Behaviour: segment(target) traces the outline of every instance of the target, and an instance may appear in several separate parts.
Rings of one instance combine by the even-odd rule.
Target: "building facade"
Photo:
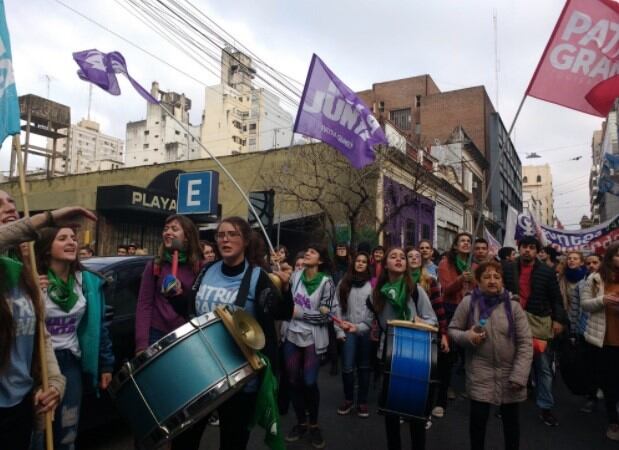
[[[256,73],[250,57],[232,48],[227,48],[222,51],[222,72],[220,85],[206,87],[201,141],[214,155],[218,156],[280,148],[289,146],[292,138],[292,115],[281,107],[279,98],[271,92],[263,88],[256,87],[253,82]]]
[[[129,122],[126,127],[126,149],[125,166],[130,167],[158,164],[186,160],[200,159],[208,156],[199,146],[200,126],[192,126],[189,121],[189,112],[191,108],[191,100],[175,92],[166,92],[159,89],[159,85],[155,80],[151,88],[151,95],[160,101],[162,105],[147,103],[147,110],[146,119],[134,122]],[[170,117],[171,114],[185,126],[182,126]],[[189,128],[189,134],[184,127]]]
[[[616,100],[615,103],[602,126],[602,130],[594,132],[592,143],[592,166],[590,176],[590,185],[591,217],[594,223],[600,223],[611,219],[619,213],[619,197],[611,193],[598,194],[598,186],[602,175],[608,176],[612,182],[619,183],[619,173],[610,169],[603,169],[604,155],[606,154],[619,155],[618,126],[618,114],[619,104]]]
[[[372,89],[357,93],[371,107],[382,125],[387,121],[397,127],[407,138],[412,145],[423,148],[445,144],[451,139],[455,128],[460,127],[465,133],[470,141],[486,161],[482,178],[486,186],[490,181],[490,167],[498,160],[498,173],[493,177],[491,191],[486,205],[476,205],[476,211],[484,211],[485,221],[498,238],[502,239],[504,233],[507,207],[511,206],[521,212],[522,204],[521,162],[510,139],[499,115],[495,110],[483,86],[479,86],[451,91],[442,92],[429,75],[415,77],[373,84]]]
[[[68,174],[77,174],[103,170],[108,170],[122,168],[124,165],[124,140],[100,133],[100,124],[95,121],[83,119],[76,124],[72,125],[68,133],[69,139],[60,139],[57,144],[65,151],[69,145],[67,158],[68,170]],[[53,143],[49,139],[47,143],[47,148],[51,150]],[[65,161],[63,161],[59,163],[64,170]]]
[[[529,193],[539,201],[539,216],[540,224],[552,227],[554,226],[554,212],[553,189],[551,167],[547,164],[543,165],[537,165],[523,166],[522,177],[523,191]]]

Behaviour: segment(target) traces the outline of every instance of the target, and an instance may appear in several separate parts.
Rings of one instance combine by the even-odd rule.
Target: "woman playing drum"
[[[221,260],[203,268],[194,283],[195,299],[194,307],[197,314],[204,314],[214,311],[217,306],[240,304],[237,295],[246,274],[249,278],[249,288],[245,299],[242,299],[245,311],[253,315],[261,326],[265,334],[266,344],[262,351],[276,370],[277,356],[277,340],[274,320],[290,320],[292,313],[293,305],[288,286],[290,268],[286,263],[280,266],[281,271],[274,272],[281,282],[283,295],[276,289],[268,274],[260,267],[265,263],[264,247],[259,236],[252,231],[248,223],[240,217],[228,217],[220,223],[215,234]],[[248,383],[243,390],[221,405],[218,410],[220,425],[220,450],[236,450],[246,448],[250,433],[249,424],[254,412],[260,380],[253,380]],[[172,448],[185,450],[198,449],[206,421],[202,420],[174,440]]]
[[[191,306],[191,287],[195,278],[201,267],[201,262],[203,257],[199,242],[197,229],[191,220],[185,216],[177,215],[172,215],[166,218],[162,234],[162,241],[157,258],[152,262],[146,265],[141,282],[136,313],[136,353],[140,353],[150,345],[186,322]],[[172,274],[172,265],[175,251],[178,252],[178,266],[176,274]]]
[[[385,261],[385,269],[377,280],[377,284],[373,292],[373,307],[377,314],[381,330],[387,330],[387,320],[400,320],[420,322],[425,322],[433,325],[437,325],[437,319],[427,294],[413,282],[408,273],[407,259],[404,250],[398,247],[393,247],[386,252]],[[401,450],[400,425],[399,416],[395,414],[385,414],[385,421],[387,440],[387,449],[392,450]],[[409,425],[413,450],[423,450],[425,446],[425,420],[411,420]],[[379,349],[379,357],[383,353],[386,337],[383,332]]]

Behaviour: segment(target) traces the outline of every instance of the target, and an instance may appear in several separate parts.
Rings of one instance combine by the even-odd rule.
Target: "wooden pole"
[[[29,217],[30,215],[27,194],[27,189],[25,179],[25,175],[19,134],[13,136],[13,146],[17,161],[21,196],[23,207],[23,217]],[[42,388],[46,392],[49,388],[45,339],[45,329],[44,317],[38,317],[37,322],[39,338],[38,342],[41,368]],[[28,244],[29,248],[28,250],[29,264],[35,282],[37,295],[41,296],[41,291],[35,257],[34,242],[30,241]],[[53,450],[52,412],[45,413],[45,430],[46,450]],[[42,303],[42,298],[37,299]]]

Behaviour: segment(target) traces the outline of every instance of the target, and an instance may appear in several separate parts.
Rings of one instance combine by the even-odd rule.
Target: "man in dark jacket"
[[[567,322],[567,316],[562,303],[562,299],[555,271],[537,259],[537,254],[541,247],[540,243],[536,238],[528,236],[520,240],[518,248],[520,255],[514,262],[504,261],[503,266],[505,288],[518,297],[522,307],[527,313],[533,337],[543,340],[548,340],[562,333],[564,326]],[[553,373],[551,368],[552,356],[548,345],[545,351],[534,354],[533,363],[533,372],[536,388],[536,404],[541,409],[540,418],[547,426],[557,426],[558,422],[551,411],[554,405],[552,390]]]

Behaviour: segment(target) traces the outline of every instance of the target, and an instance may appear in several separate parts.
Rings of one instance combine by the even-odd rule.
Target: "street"
[[[555,411],[561,424],[556,428],[549,428],[539,420],[534,402],[530,399],[521,406],[521,450],[559,450],[596,450],[617,449],[619,445],[605,438],[606,424],[603,402],[599,401],[597,411],[590,414],[579,412],[583,399],[570,394],[558,379],[555,390],[557,407]],[[371,415],[369,419],[360,419],[355,415],[337,416],[336,409],[342,399],[341,378],[329,376],[328,367],[323,367],[319,381],[321,392],[321,408],[320,423],[328,449],[337,450],[364,449],[383,449],[386,445],[383,419],[376,411],[378,390],[370,388]],[[427,432],[427,450],[468,449],[468,401],[460,397],[450,403],[444,419],[434,419],[432,428]],[[133,442],[126,425],[120,424],[85,436],[80,450],[133,450]],[[492,450],[503,448],[501,420],[491,414],[488,424],[486,448]],[[218,428],[208,426],[202,440],[200,450],[214,450],[218,448]],[[263,431],[257,427],[252,433],[249,449],[263,449]],[[294,423],[294,414],[292,410],[282,418],[283,429],[286,434]],[[309,443],[301,441],[287,446],[289,450],[311,449]],[[404,449],[410,448],[407,425],[401,427]]]

